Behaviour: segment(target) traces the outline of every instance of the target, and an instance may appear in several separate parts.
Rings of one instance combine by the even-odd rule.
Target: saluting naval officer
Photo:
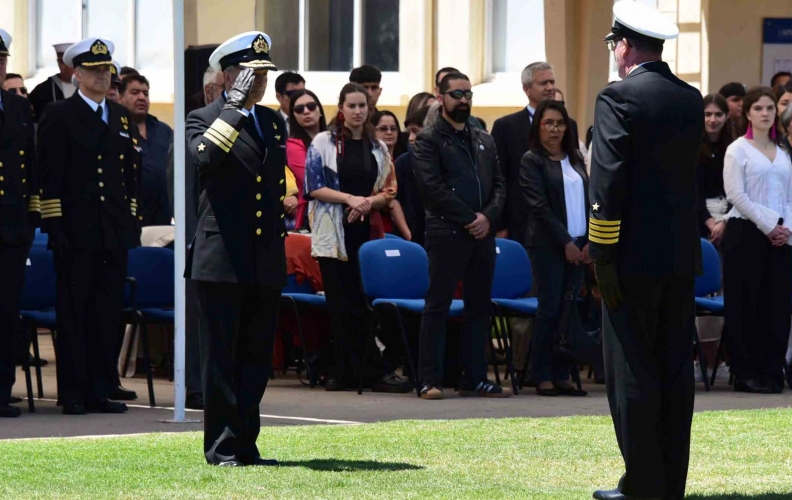
[[[703,131],[703,104],[700,92],[677,78],[661,59],[664,40],[676,38],[679,28],[657,10],[629,0],[622,0],[613,6],[615,21],[611,33],[605,38],[615,57],[622,80],[603,89],[596,100],[590,188],[590,253],[595,261],[599,288],[604,301],[604,347],[607,391],[613,422],[626,469],[617,489],[595,492],[594,498],[611,500],[636,498],[683,499],[687,476],[694,391],[693,355],[694,321],[694,277],[700,266],[700,245],[696,213],[696,168]]]
[[[127,406],[109,399],[116,384],[116,342],[121,316],[128,250],[140,244],[140,233],[137,217],[136,172],[140,165],[136,164],[128,111],[122,106],[105,99],[111,80],[113,42],[99,38],[89,38],[71,46],[64,55],[64,62],[73,67],[80,89],[70,98],[49,103],[39,123],[38,155],[40,168],[42,227],[49,237],[49,246],[54,252],[57,281],[57,300],[58,334],[56,342],[59,399],[65,414],[78,415],[88,412],[121,413],[127,411]]]
[[[15,381],[15,349],[21,344],[18,339],[20,303],[27,255],[39,220],[40,209],[37,179],[35,175],[34,124],[30,105],[27,99],[2,89],[2,83],[6,77],[5,69],[12,37],[4,30],[0,29],[0,417],[19,417],[20,408],[10,405],[11,391]]]
[[[277,465],[277,461],[262,459],[256,446],[260,427],[259,405],[271,373],[271,361],[281,290],[286,280],[284,211],[285,181],[284,177],[286,130],[284,121],[277,112],[256,104],[265,94],[268,69],[277,70],[270,59],[271,39],[267,34],[253,31],[238,35],[221,44],[210,57],[210,66],[224,74],[225,91],[220,99],[188,116],[186,124],[187,143],[198,169],[202,190],[199,202],[197,230],[187,260],[186,277],[197,282],[200,345],[204,392],[204,455],[209,464],[222,466]]]

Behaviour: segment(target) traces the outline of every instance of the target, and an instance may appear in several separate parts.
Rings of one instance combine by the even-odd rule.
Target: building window
[[[487,11],[489,16],[487,35],[490,48],[489,52],[490,74],[505,73],[520,73],[529,63],[546,60],[545,43],[544,0],[490,0]]]
[[[35,6],[36,22],[36,53],[35,68],[52,68],[57,66],[56,55],[52,45],[61,43],[76,42],[82,39],[82,6],[80,1],[48,0],[38,0]]]
[[[273,38],[272,58],[280,70],[348,73],[353,67],[363,64],[371,64],[386,72],[397,72],[399,68],[399,0],[259,0],[262,29]]]

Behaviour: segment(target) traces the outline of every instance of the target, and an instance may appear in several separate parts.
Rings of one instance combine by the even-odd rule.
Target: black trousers
[[[422,318],[419,344],[419,373],[422,384],[440,387],[443,379],[443,374],[446,336],[449,308],[460,278],[464,288],[464,323],[459,344],[460,365],[463,371],[460,387],[472,388],[487,377],[487,365],[485,352],[487,339],[491,332],[490,316],[491,312],[491,293],[496,254],[494,236],[477,241],[467,236],[442,236],[427,234],[426,247],[429,260],[429,286]]]
[[[187,394],[202,393],[201,359],[200,350],[200,338],[198,312],[198,307],[197,282],[190,280],[186,280],[185,293],[186,298],[185,309],[185,385]]]
[[[59,400],[63,402],[73,400],[81,403],[108,398],[117,379],[117,340],[123,305],[124,282],[127,269],[127,249],[99,252],[77,251],[55,251],[55,265],[57,276],[57,296],[56,307],[58,326],[56,345],[58,388]]]
[[[621,279],[624,301],[615,311],[603,307],[604,355],[608,400],[618,442],[626,467],[621,490],[624,494],[639,497],[683,498],[688,467],[694,395],[693,348],[695,310],[694,299],[694,276],[662,279]]]
[[[577,297],[585,269],[585,265],[571,266],[566,262],[564,249],[556,246],[550,247],[533,247],[529,249],[538,301],[538,308],[533,337],[533,344],[531,364],[531,373],[535,383],[569,381],[572,367],[568,362],[553,356],[554,336],[560,319],[562,303],[568,282],[573,285],[573,295]],[[577,244],[580,249],[585,245],[585,239],[579,238]],[[572,276],[564,276],[568,265]]]
[[[204,413],[204,453],[208,464],[216,464],[230,459],[249,463],[259,456],[256,441],[260,428],[259,406],[271,374],[274,342],[281,292],[281,288],[197,281],[197,288],[201,359],[205,408]]]
[[[21,334],[19,317],[21,296],[23,288],[26,261],[30,245],[10,245],[0,244],[0,288],[0,406],[7,406],[15,380],[15,356],[19,351]]]
[[[751,222],[743,219],[733,218],[728,222],[724,237],[724,281],[726,344],[730,359],[730,369],[738,378],[763,380],[767,382],[783,383],[783,372],[790,329],[790,316],[792,312],[792,250],[789,245],[774,247],[763,233]]]

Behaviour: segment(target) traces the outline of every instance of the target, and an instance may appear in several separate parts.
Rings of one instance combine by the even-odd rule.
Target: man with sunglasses
[[[679,28],[661,12],[637,2],[622,0],[613,6],[615,21],[611,33],[605,38],[617,64],[621,80],[603,89],[596,100],[591,165],[589,239],[600,291],[603,299],[603,342],[608,400],[626,470],[616,490],[594,492],[594,498],[607,500],[640,499],[682,500],[684,494],[688,467],[694,392],[693,354],[694,324],[694,277],[701,265],[700,244],[697,220],[696,170],[703,133],[703,104],[701,93],[675,76],[662,59],[664,41],[678,37]]]
[[[19,408],[11,405],[11,391],[15,381],[15,358],[20,348],[19,310],[23,285],[26,260],[40,216],[40,210],[34,142],[34,123],[29,102],[23,97],[3,89],[0,93],[0,133],[4,139],[0,151],[0,417],[18,417],[21,413]],[[15,78],[6,79],[5,69],[12,37],[4,30],[0,29],[0,82],[7,83]]]
[[[276,98],[280,105],[279,111],[286,124],[286,133],[288,138],[290,133],[289,126],[289,121],[290,99],[294,92],[298,90],[305,89],[305,79],[298,73],[289,71],[285,71],[278,76],[275,82]]]
[[[473,95],[469,78],[462,73],[452,72],[442,79],[439,90],[440,107],[435,123],[419,133],[415,141],[413,165],[416,181],[422,196],[426,215],[425,246],[429,259],[430,282],[421,322],[419,356],[419,375],[422,385],[421,398],[433,400],[443,399],[442,384],[447,320],[453,295],[459,281],[463,282],[466,323],[460,343],[460,363],[464,371],[460,385],[460,396],[509,397],[512,393],[488,380],[485,352],[486,339],[490,332],[490,299],[496,254],[493,229],[501,214],[505,201],[506,189],[498,161],[494,140],[485,131],[468,125]]]
[[[13,73],[8,73],[2,85],[3,89],[7,91],[15,94],[28,100],[28,94],[27,89],[24,84],[24,81],[21,75]]]

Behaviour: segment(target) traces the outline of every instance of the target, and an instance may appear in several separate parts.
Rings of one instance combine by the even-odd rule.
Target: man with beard
[[[73,67],[80,89],[70,98],[48,104],[39,123],[38,155],[40,168],[42,229],[49,235],[48,246],[53,250],[57,277],[57,308],[58,330],[56,345],[58,391],[64,414],[81,415],[87,412],[120,413],[127,411],[126,405],[111,400],[116,379],[116,339],[121,316],[128,250],[139,245],[140,237],[137,215],[136,157],[131,135],[129,114],[125,107],[105,99],[111,80],[113,42],[98,38],[90,38],[71,46],[63,56],[64,63]]]
[[[238,35],[221,44],[210,57],[210,66],[224,74],[225,92],[216,102],[188,114],[186,126],[187,145],[199,172],[201,189],[197,229],[188,256],[185,276],[197,284],[199,328],[204,393],[204,454],[208,464],[227,467],[277,465],[277,461],[261,459],[256,443],[260,428],[259,405],[270,377],[281,290],[286,283],[285,231],[283,202],[285,195],[286,136],[284,119],[276,111],[257,105],[266,90],[268,69],[278,70],[270,60],[271,38],[264,33],[253,31]]]
[[[604,500],[652,499],[681,500],[684,496],[688,466],[694,395],[693,349],[695,309],[694,292],[695,273],[701,268],[701,251],[697,219],[696,171],[704,129],[702,93],[676,77],[662,59],[664,41],[678,37],[678,27],[658,10],[630,0],[622,0],[613,6],[615,21],[610,34],[605,38],[617,64],[621,80],[603,89],[596,100],[590,183],[590,248],[603,301],[603,345],[608,399],[617,439],[627,469],[616,490],[594,492],[594,498]]]
[[[463,283],[466,323],[460,341],[460,364],[464,371],[460,386],[460,396],[509,397],[512,393],[488,380],[485,352],[486,339],[490,332],[491,289],[496,255],[493,229],[499,218],[505,202],[506,189],[500,170],[494,140],[481,129],[470,127],[468,123],[473,95],[469,78],[462,73],[454,72],[446,75],[440,83],[438,97],[441,106],[436,122],[419,133],[415,141],[414,158],[415,177],[424,202],[426,234],[425,245],[429,259],[430,282],[423,313],[420,333],[419,376],[422,382],[421,398],[434,400],[443,398],[442,385],[447,321],[454,292],[460,279]]]
[[[71,47],[72,43],[61,43],[53,46],[55,50],[59,69],[59,73],[50,77],[34,88],[29,97],[34,110],[36,121],[40,120],[46,105],[52,102],[70,98],[76,91],[76,87],[73,83],[72,78],[75,69],[64,62],[64,54],[69,47]]]

